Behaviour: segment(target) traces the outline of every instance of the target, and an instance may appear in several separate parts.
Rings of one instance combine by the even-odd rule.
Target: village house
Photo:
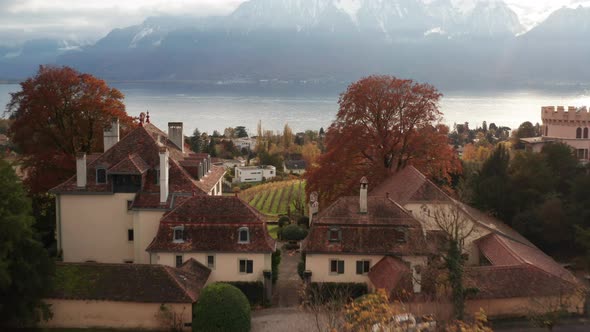
[[[145,251],[156,235],[163,214],[175,207],[185,199],[194,195],[221,195],[224,168],[212,165],[208,154],[194,154],[185,146],[182,123],[169,123],[168,135],[149,123],[149,117],[120,141],[118,120],[114,120],[112,126],[104,131],[104,153],[93,155],[78,155],[76,175],[51,190],[56,196],[57,216],[56,228],[58,249],[62,254],[64,262],[135,263],[150,263],[150,255]]]
[[[548,106],[541,109],[542,124],[540,137],[522,138],[521,141],[525,144],[525,148],[530,151],[536,152],[540,152],[544,145],[551,142],[561,142],[567,144],[573,148],[580,162],[587,163],[589,159],[590,141],[589,133],[590,121],[590,114],[585,106],[579,108],[570,106],[566,109],[562,106],[555,107],[553,106]]]
[[[288,160],[284,161],[283,166],[283,171],[286,173],[296,174],[301,175],[305,173],[307,165],[305,160],[299,159],[301,160]]]
[[[369,289],[384,288],[391,294],[412,293],[412,303],[420,303],[421,311],[433,307],[425,304],[431,296],[425,293],[426,282],[423,276],[441,251],[446,240],[445,234],[436,222],[437,211],[455,211],[470,231],[466,233],[464,257],[466,261],[465,282],[467,286],[476,288],[480,291],[466,302],[468,310],[477,311],[481,306],[491,317],[527,315],[530,311],[532,302],[561,302],[569,311],[579,313],[583,311],[584,299],[580,292],[584,287],[574,276],[517,232],[498,220],[451,198],[413,167],[409,166],[384,181],[369,193],[366,179],[361,180],[360,197],[342,197],[314,217],[308,238],[303,242],[303,250],[306,254],[306,282],[366,283]]]

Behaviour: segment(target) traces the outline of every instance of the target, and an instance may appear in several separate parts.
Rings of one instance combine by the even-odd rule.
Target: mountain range
[[[348,81],[373,73],[391,74],[450,87],[550,85],[588,83],[590,71],[586,66],[590,48],[590,8],[561,8],[527,32],[515,12],[502,0],[251,0],[242,4],[228,16],[196,18],[189,15],[181,17],[164,16],[147,18],[142,24],[112,31],[94,44],[80,45],[66,41],[38,40],[30,41],[18,48],[0,48],[0,78],[21,78],[33,74],[39,64],[47,63],[70,66],[111,80],[183,80],[217,82],[265,82],[274,80],[318,83]]]

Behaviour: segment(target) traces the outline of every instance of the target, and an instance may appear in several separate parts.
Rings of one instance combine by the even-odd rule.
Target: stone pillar
[[[312,271],[308,270],[305,270],[303,274],[303,280],[306,287],[308,287],[311,283]]]
[[[263,272],[264,280],[263,285],[264,289],[263,300],[265,304],[270,304],[272,297],[272,271],[268,270],[264,270]]]

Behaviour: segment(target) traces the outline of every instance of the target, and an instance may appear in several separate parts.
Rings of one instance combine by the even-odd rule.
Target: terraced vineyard
[[[279,215],[286,214],[289,206],[291,211],[295,211],[295,205],[298,200],[305,202],[305,182],[300,180],[290,180],[288,181],[274,182],[256,186],[243,191],[238,196],[262,213],[266,215],[270,218],[274,218]]]

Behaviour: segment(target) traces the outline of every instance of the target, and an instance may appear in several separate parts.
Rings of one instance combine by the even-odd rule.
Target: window
[[[588,137],[588,128],[584,128],[583,131],[583,138],[587,139]]]
[[[239,234],[239,238],[238,243],[249,243],[249,231],[247,227],[241,227],[238,232]]]
[[[96,171],[96,183],[99,184],[104,184],[107,182],[106,179],[106,169],[104,168],[97,168]]]
[[[545,128],[545,136],[548,136],[548,128],[549,130],[548,126],[548,124]]]
[[[329,242],[340,242],[341,240],[341,230],[338,228],[330,228],[328,232],[328,236]]]
[[[241,273],[252,274],[253,272],[253,260],[240,259],[239,262],[239,272]]]
[[[213,255],[208,255],[207,258],[207,266],[210,268],[215,268],[215,256]]]
[[[127,264],[133,264],[133,260],[124,260],[124,263]]]
[[[156,171],[155,182],[155,184],[158,185],[160,184],[160,171],[158,168]]]
[[[363,275],[368,274],[370,267],[370,261],[368,260],[359,260],[361,261],[356,261],[356,274],[361,275]]]
[[[134,241],[134,230],[132,229],[128,229],[128,234],[127,232],[128,237],[128,241]]]
[[[576,131],[576,138],[582,138],[582,130],[581,128],[577,128]]]
[[[579,160],[588,160],[589,155],[588,154],[588,149],[577,149],[576,152],[577,156]]]
[[[183,237],[184,226],[178,226],[173,228],[173,242],[177,243],[181,243],[184,242],[184,235]]]
[[[133,201],[134,200],[127,200],[127,209],[128,211],[132,209]]]
[[[181,267],[183,264],[183,256],[181,255],[176,255],[175,258],[175,264],[177,268]]]
[[[396,229],[395,232],[395,239],[397,243],[405,243],[406,241],[406,232],[408,232],[404,229]]]
[[[333,274],[344,274],[344,261],[342,260],[330,260],[330,273]]]

